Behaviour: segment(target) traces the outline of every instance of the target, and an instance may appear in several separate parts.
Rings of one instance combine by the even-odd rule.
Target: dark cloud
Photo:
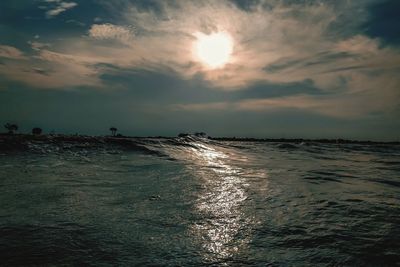
[[[188,81],[182,80],[180,76],[169,73],[160,73],[145,71],[134,72],[132,71],[115,71],[116,67],[106,66],[111,69],[114,69],[114,74],[105,74],[101,77],[110,89],[117,84],[124,89],[119,92],[115,92],[115,94],[123,94],[128,98],[139,102],[144,101],[159,104],[187,104],[210,103],[225,101],[238,101],[252,99],[277,97],[297,95],[301,94],[316,95],[326,94],[326,92],[322,91],[316,87],[311,80],[306,80],[301,82],[283,83],[282,84],[261,82],[256,83],[242,90],[217,90],[199,76],[195,79],[192,79]]]
[[[345,52],[336,52],[327,51],[323,52],[319,52],[311,57],[299,59],[287,59],[283,58],[263,68],[267,72],[274,73],[287,70],[287,69],[291,69],[302,68],[317,65],[325,65],[330,63],[335,62],[340,59],[352,58],[356,58],[360,56]],[[347,69],[354,68],[351,67]]]
[[[51,74],[51,71],[39,68],[33,68],[33,71],[39,74],[44,75],[46,76]]]
[[[256,6],[260,4],[260,1],[258,0],[231,0],[231,2],[235,4],[238,7],[244,10],[249,11]]]

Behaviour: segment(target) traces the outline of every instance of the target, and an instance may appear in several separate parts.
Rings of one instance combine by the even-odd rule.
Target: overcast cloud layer
[[[9,120],[25,122],[26,127],[41,123],[44,128],[95,133],[115,122],[130,134],[173,134],[179,131],[204,130],[217,135],[286,136],[396,139],[400,133],[398,120],[400,97],[400,56],[399,43],[393,32],[400,28],[398,19],[381,16],[382,10],[396,6],[395,1],[366,0],[362,1],[274,1],[89,1],[31,0],[13,4],[12,0],[0,4],[4,13],[0,17],[0,91],[3,108],[0,112],[0,120],[5,122]],[[209,70],[198,60],[192,50],[199,32],[207,34],[221,31],[229,33],[234,41],[233,55],[225,68]],[[93,108],[94,124],[89,126],[87,121],[93,119],[72,115],[74,110],[83,110]],[[36,104],[22,102],[28,94],[39,96]],[[65,125],[61,126],[55,115],[60,109],[65,115]],[[68,105],[59,102],[64,94],[73,99]],[[17,102],[19,107],[10,105]]]

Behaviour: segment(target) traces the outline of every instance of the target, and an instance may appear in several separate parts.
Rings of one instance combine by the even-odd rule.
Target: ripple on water
[[[218,142],[193,138],[184,139],[116,140],[117,144],[85,144],[81,147],[72,144],[44,146],[37,144],[31,149],[41,151],[45,147],[45,153],[15,153],[0,157],[0,204],[0,255],[5,266],[25,265],[81,265],[104,266],[108,265],[145,266],[391,266],[400,265],[399,227],[400,213],[399,149],[395,147],[330,144],[298,144],[280,147],[275,143],[239,142]]]

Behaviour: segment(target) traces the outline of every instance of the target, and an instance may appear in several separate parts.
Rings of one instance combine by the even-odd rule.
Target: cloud
[[[373,95],[366,95],[358,93],[359,94],[335,95],[304,95],[306,94],[288,96],[258,99],[246,99],[237,101],[225,102],[182,104],[172,105],[171,110],[178,110],[202,112],[209,112],[210,110],[219,111],[245,111],[258,113],[263,112],[292,110],[293,111],[306,111],[321,114],[328,117],[337,118],[348,120],[356,119],[362,117],[374,116],[373,114],[385,112],[389,115],[395,111],[395,108],[384,101],[380,101],[376,102]],[[388,109],[386,107],[393,107]]]
[[[246,100],[236,103],[235,108],[239,110],[254,111],[283,110],[291,109],[298,110],[304,110],[319,113],[331,117],[346,119],[353,119],[372,112],[379,111],[381,107],[368,107],[361,105],[354,105],[354,100],[360,101],[360,99],[367,100],[364,96],[348,95],[346,97],[336,96],[321,96],[299,95],[297,96],[280,97],[268,99]]]
[[[37,50],[38,54],[21,62],[20,60],[13,60],[4,65],[0,65],[0,74],[4,75],[7,79],[21,82],[30,86],[41,89],[44,88],[49,89],[70,88],[78,86],[90,86],[98,88],[102,87],[97,71],[93,66],[93,60],[89,58],[80,57],[57,53],[44,49]]]
[[[118,40],[122,42],[128,42],[132,41],[134,36],[134,32],[128,28],[111,24],[95,24],[93,25],[92,25],[89,31],[89,36],[95,39],[102,40],[113,39]]]
[[[214,102],[210,103],[204,103],[184,104],[180,104],[172,105],[170,109],[175,110],[181,111],[179,110],[192,111],[200,111],[219,110],[226,110],[231,109],[235,107],[235,104],[233,104],[226,102]]]
[[[69,20],[68,20],[65,22],[71,24],[82,27],[86,26],[86,24],[77,20],[71,19]]]
[[[34,50],[38,51],[42,49],[47,47],[51,47],[51,44],[49,43],[45,43],[34,41],[28,41],[28,44],[32,46],[30,47]]]
[[[124,59],[130,58],[130,67],[158,70],[166,67],[180,74],[187,79],[199,74],[215,86],[225,89],[240,89],[261,81],[280,83],[285,82],[294,82],[310,79],[314,80],[326,89],[336,88],[338,77],[351,71],[385,66],[381,63],[377,64],[382,54],[391,54],[385,65],[394,65],[400,56],[394,49],[382,49],[379,45],[379,40],[369,38],[360,34],[354,35],[344,34],[340,36],[331,29],[350,13],[347,8],[360,8],[345,1],[337,1],[335,5],[322,4],[292,5],[285,5],[278,1],[269,8],[265,8],[266,3],[250,6],[246,11],[227,1],[176,1],[175,5],[160,2],[157,10],[144,10],[128,3],[114,8],[122,10],[120,15],[125,25],[135,25],[135,42],[124,50],[120,49],[119,54],[124,54]],[[196,32],[203,32],[207,34],[215,31],[228,31],[235,41],[233,57],[224,69],[210,70],[197,61],[192,48],[196,40]],[[88,34],[97,39],[114,39],[126,42],[133,36],[126,27],[107,24],[94,24]],[[347,28],[353,28],[361,22],[356,18]],[[102,59],[108,51],[102,51]],[[115,54],[113,49],[109,49],[111,55]],[[366,54],[371,54],[373,58],[368,58]],[[327,77],[330,72],[334,77]]]
[[[77,6],[78,4],[74,2],[65,2],[58,0],[45,0],[45,2],[50,3],[55,3],[56,5],[51,9],[46,12],[46,16],[49,18],[52,18],[64,12]]]
[[[23,53],[23,52],[14,47],[5,45],[0,45],[0,58],[16,59],[20,60],[21,59],[26,59],[26,58]]]
[[[332,2],[311,1],[301,4],[290,1],[257,1],[243,8],[230,1],[158,1],[155,8],[138,7],[131,2],[122,0],[114,3],[104,2],[114,17],[118,17],[118,25],[94,23],[85,37],[78,36],[63,40],[62,45],[42,48],[32,60],[41,69],[51,68],[55,71],[47,76],[52,78],[51,85],[57,87],[77,85],[102,85],[102,76],[111,70],[106,66],[113,66],[123,70],[147,71],[178,74],[183,80],[202,78],[214,90],[245,90],[255,84],[284,84],[311,81],[314,86],[326,93],[325,97],[308,95],[276,98],[256,100],[243,100],[229,103],[209,104],[214,108],[236,109],[258,111],[292,107],[298,109],[310,110],[326,115],[343,117],[345,110],[354,116],[360,116],[381,110],[387,112],[394,110],[400,104],[400,79],[397,74],[400,68],[400,53],[396,47],[382,45],[380,39],[368,37],[360,29],[369,15],[365,11],[370,3],[377,0],[355,1],[340,0]],[[218,31],[228,32],[234,40],[234,50],[231,59],[223,69],[210,70],[196,59],[193,49],[197,33],[209,34]],[[55,5],[50,16],[58,15],[77,4],[56,0],[46,0],[51,5]],[[191,106],[198,111],[207,106]],[[73,80],[65,79],[61,73]],[[13,75],[20,78],[24,75]],[[112,42],[98,42],[107,40]]]

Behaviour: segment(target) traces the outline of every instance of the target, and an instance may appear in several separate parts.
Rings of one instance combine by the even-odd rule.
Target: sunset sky
[[[181,132],[205,131],[212,136],[339,138],[383,140],[400,140],[400,0],[345,0],[329,1],[307,0],[190,1],[118,0],[1,0],[0,6],[0,123],[18,123],[22,132],[29,132],[32,127],[41,127],[45,132],[95,134],[108,134],[110,125],[117,127],[122,134],[135,136],[160,135],[174,136]]]

